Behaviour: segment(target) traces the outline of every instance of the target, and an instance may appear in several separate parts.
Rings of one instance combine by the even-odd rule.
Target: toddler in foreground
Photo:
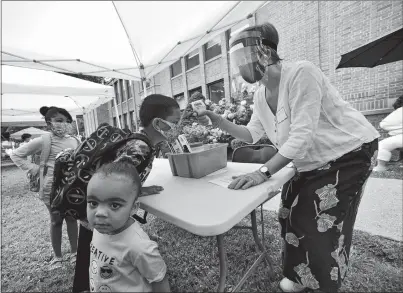
[[[139,206],[138,198],[141,190],[141,182],[135,166],[129,157],[123,157],[117,161],[104,165],[98,169],[88,184],[87,193],[87,215],[89,223],[94,229],[91,245],[91,255],[89,271],[91,292],[169,292],[170,288],[166,275],[166,265],[159,252],[157,244],[151,240],[135,220],[131,216]]]

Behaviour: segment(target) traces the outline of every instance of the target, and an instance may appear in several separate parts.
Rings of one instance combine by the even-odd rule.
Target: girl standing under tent
[[[43,171],[43,181],[40,182],[39,198],[46,206],[50,215],[50,236],[54,254],[53,258],[50,262],[51,268],[55,268],[60,267],[63,260],[61,251],[62,233],[62,228],[63,220],[66,220],[67,229],[71,250],[66,259],[75,263],[77,249],[78,229],[77,221],[69,216],[64,218],[57,214],[51,212],[50,194],[53,181],[53,174],[56,155],[62,151],[69,148],[75,149],[78,145],[78,140],[71,136],[72,129],[71,125],[72,121],[72,117],[65,109],[56,107],[41,107],[40,112],[44,117],[50,132],[50,153],[43,170],[37,165],[26,160],[27,157],[42,151],[44,140],[43,136],[34,139],[17,149],[11,154],[11,158],[17,166],[29,174],[33,176]]]
[[[283,256],[283,278],[279,287],[286,292],[299,292],[307,288],[331,292],[337,291],[347,273],[354,223],[364,187],[376,158],[379,134],[363,115],[342,99],[340,95],[321,70],[308,61],[292,62],[282,62],[277,52],[279,37],[276,28],[268,22],[244,30],[230,40],[230,56],[232,65],[237,66],[243,79],[250,84],[260,81],[261,85],[254,95],[254,111],[248,126],[236,125],[210,111],[202,111],[198,113],[200,123],[204,124],[208,123],[207,115],[215,125],[237,138],[250,143],[255,143],[266,133],[269,138],[279,148],[278,153],[256,171],[236,178],[228,187],[234,189],[246,189],[264,182],[292,161],[297,170],[297,175],[282,188],[282,200],[279,216],[284,243]]]

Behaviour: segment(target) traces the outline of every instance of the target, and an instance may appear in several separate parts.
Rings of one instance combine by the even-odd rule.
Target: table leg
[[[226,279],[227,275],[228,269],[227,257],[224,245],[224,239],[223,241],[224,236],[222,233],[221,235],[217,235],[217,241],[219,254],[220,268],[220,277],[219,281],[218,292],[224,292]]]
[[[265,261],[268,266],[271,273],[273,272],[273,268],[272,263],[269,256],[266,251],[265,247],[263,245],[260,241],[258,236],[257,229],[256,210],[253,210],[251,213],[252,231],[255,242],[258,247],[265,256]],[[263,221],[262,224],[263,226]]]

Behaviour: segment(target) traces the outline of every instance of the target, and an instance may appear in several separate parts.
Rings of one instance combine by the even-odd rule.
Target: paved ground
[[[396,179],[388,179],[374,178],[370,177],[368,181],[359,209],[355,226],[355,229],[361,230],[372,234],[384,236],[396,240],[403,241],[402,222],[403,212],[402,199],[403,181]],[[280,195],[278,195],[262,207],[267,210],[277,210],[280,203]]]

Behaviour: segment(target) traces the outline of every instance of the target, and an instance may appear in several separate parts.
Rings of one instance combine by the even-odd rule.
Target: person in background
[[[28,143],[31,139],[32,135],[28,133],[25,133],[21,135],[21,139],[22,141],[20,145],[18,146],[20,147]]]
[[[10,140],[10,133],[8,132],[4,132],[2,135],[2,141],[1,145],[2,149],[2,153],[3,151],[9,156],[10,156],[15,146],[15,144],[14,142]]]
[[[157,94],[153,94],[146,97],[143,101],[139,111],[140,120],[143,127],[140,133],[146,135],[153,146],[151,149],[144,141],[138,140],[132,140],[128,143],[126,143],[127,147],[131,149],[131,156],[137,157],[133,164],[139,168],[151,152],[152,158],[147,167],[143,170],[138,170],[139,175],[143,185],[145,183],[148,176],[152,169],[152,165],[154,158],[159,152],[160,144],[167,140],[166,136],[156,129],[153,122],[158,118],[163,119],[175,126],[180,120],[181,114],[179,104],[172,98]],[[83,222],[81,222],[79,234],[77,260],[73,285],[73,293],[77,293],[90,290],[88,268],[90,264],[90,245],[93,235],[92,229]],[[141,196],[156,194],[164,189],[159,186],[141,187]],[[171,130],[167,130],[167,134]],[[126,148],[125,144],[122,148]],[[117,154],[120,151],[116,150]]]
[[[21,139],[22,141],[19,145],[18,147],[21,147],[26,144],[31,140],[32,135],[28,133],[25,133],[21,135]],[[32,160],[33,156],[29,155],[31,156],[27,156],[27,160],[30,162],[32,162]]]
[[[376,159],[379,134],[364,116],[343,99],[322,71],[309,61],[283,62],[277,51],[279,36],[275,27],[269,23],[264,24],[247,28],[230,39],[230,56],[232,65],[238,67],[240,74],[245,81],[252,84],[260,81],[261,85],[254,94],[254,110],[250,121],[247,126],[237,125],[210,111],[197,112],[201,123],[206,124],[208,115],[213,124],[237,138],[249,143],[255,143],[265,134],[278,147],[278,152],[267,162],[255,171],[238,177],[227,187],[234,189],[246,189],[264,182],[292,161],[298,173],[283,187],[279,220],[284,241],[283,258],[283,278],[279,285],[283,292],[300,292],[307,288],[327,292],[337,291],[346,275],[349,262],[349,256],[356,215],[366,182],[372,169],[372,164]]]
[[[394,111],[385,118],[380,122],[380,127],[385,130],[388,131],[389,137],[384,139],[379,142],[379,150],[377,160],[377,165],[373,170],[379,172],[387,170],[387,164],[390,160],[392,156],[391,150],[392,151],[396,149],[403,148],[403,132],[402,128],[403,111],[402,104],[403,106],[403,95],[401,95],[393,104]]]
[[[72,118],[69,112],[62,108],[54,107],[41,107],[40,112],[45,118],[51,137],[51,144],[49,157],[43,171],[44,177],[44,181],[39,183],[42,185],[38,196],[48,209],[50,218],[50,236],[54,255],[50,263],[51,268],[57,268],[61,266],[63,259],[61,250],[62,236],[62,230],[63,220],[66,220],[67,229],[70,245],[70,251],[65,258],[71,262],[75,262],[77,248],[78,228],[77,221],[69,216],[64,218],[57,214],[51,212],[50,194],[53,181],[53,174],[56,155],[62,151],[69,148],[75,149],[78,145],[77,141],[74,137],[70,136]],[[42,152],[43,137],[39,137],[30,141],[14,151],[11,155],[13,162],[21,169],[32,175],[38,174],[40,167],[33,163],[26,160],[27,157]]]
[[[90,180],[87,189],[87,216],[90,226],[94,228],[91,246],[91,253],[89,270],[90,278],[90,292],[169,292],[170,288],[166,274],[166,265],[159,252],[157,243],[151,240],[136,221],[131,217],[139,207],[139,198],[141,191],[141,181],[132,158],[124,155],[111,163],[101,166]],[[96,251],[101,251],[105,258],[100,258]]]
[[[9,132],[5,132],[1,134],[2,145],[8,145],[10,141],[10,134]]]

